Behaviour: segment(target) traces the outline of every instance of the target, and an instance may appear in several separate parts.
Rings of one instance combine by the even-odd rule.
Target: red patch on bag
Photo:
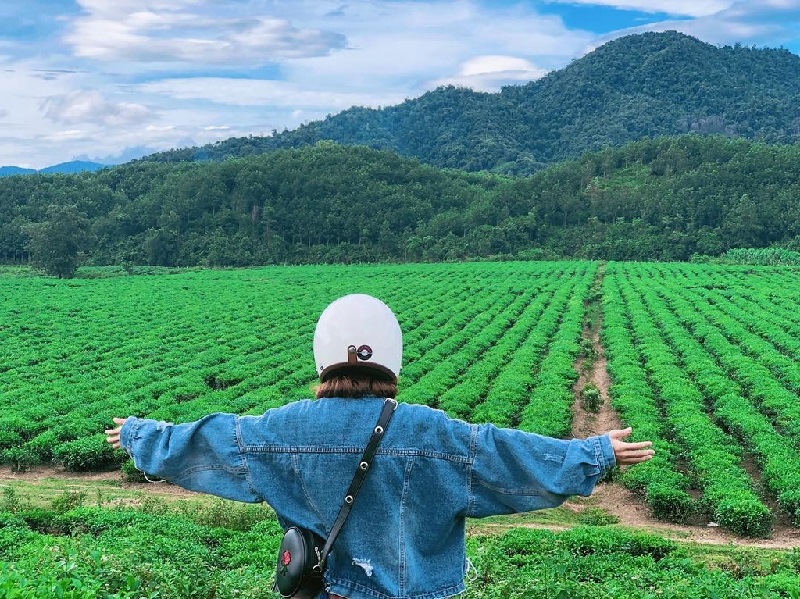
[[[290,552],[287,550],[285,550],[282,555],[281,561],[284,566],[288,566],[290,563],[292,558]]]

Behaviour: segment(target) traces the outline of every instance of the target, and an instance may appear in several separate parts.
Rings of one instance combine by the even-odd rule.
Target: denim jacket
[[[590,495],[600,475],[616,463],[608,435],[579,440],[560,440],[487,424],[477,425],[449,418],[444,412],[424,406],[399,403],[349,517],[329,557],[325,577],[327,591],[353,599],[440,599],[463,593],[466,570],[465,519],[556,507],[572,495]],[[132,455],[136,467],[188,489],[246,502],[266,502],[273,507],[283,528],[295,525],[307,528],[324,537],[329,533],[384,402],[373,397],[361,399],[329,399],[297,401],[255,417],[216,413],[191,423],[177,425],[131,417],[121,430],[121,445]]]

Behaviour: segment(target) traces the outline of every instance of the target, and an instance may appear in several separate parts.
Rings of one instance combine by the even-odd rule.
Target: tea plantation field
[[[403,328],[405,349],[399,400],[436,406],[455,417],[562,437],[571,436],[577,358],[594,352],[581,336],[587,318],[600,319],[602,347],[608,362],[611,404],[637,439],[653,439],[658,454],[650,462],[627,470],[618,479],[640,495],[657,518],[678,523],[700,515],[743,537],[768,537],[777,518],[800,524],[800,272],[786,267],[746,267],[685,264],[565,262],[500,262],[490,263],[281,267],[173,272],[153,270],[131,275],[109,269],[85,270],[81,279],[59,280],[15,270],[0,270],[0,461],[8,472],[48,463],[74,471],[116,468],[126,457],[108,447],[102,434],[113,416],[140,415],[182,423],[214,411],[257,413],[312,394],[315,376],[311,346],[315,321],[326,305],[343,294],[361,292],[378,296],[394,309]],[[271,568],[280,532],[270,510],[244,511],[239,521],[205,520],[196,514],[73,505],[31,506],[17,500],[7,485],[0,506],[0,597],[270,597]],[[526,530],[471,536],[469,551],[476,570],[467,597],[726,597],[800,597],[800,552],[734,555],[714,564],[671,541],[607,527],[588,527],[562,533]]]

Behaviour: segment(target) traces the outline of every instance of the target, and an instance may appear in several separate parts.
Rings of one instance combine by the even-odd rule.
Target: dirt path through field
[[[23,483],[27,485],[44,485],[53,481],[59,481],[62,485],[62,491],[72,491],[89,490],[95,488],[105,488],[110,495],[116,489],[133,492],[132,497],[137,492],[178,497],[202,497],[202,495],[165,482],[158,482],[130,483],[122,481],[121,472],[117,470],[104,472],[68,472],[61,468],[46,466],[36,466],[23,473],[13,473],[7,466],[0,471],[0,488],[4,483],[13,482]],[[101,487],[105,483],[112,483],[107,487]]]
[[[771,548],[785,548],[800,547],[800,529],[790,526],[785,518],[779,518],[769,539],[744,539],[731,534],[711,523],[704,522],[693,525],[675,525],[659,521],[652,517],[647,506],[643,500],[618,483],[604,483],[598,485],[590,501],[567,502],[566,506],[576,511],[584,510],[588,506],[597,507],[617,517],[621,525],[652,531],[673,538],[705,543],[729,544]],[[610,430],[625,428],[611,405],[609,396],[610,380],[603,348],[600,342],[602,319],[599,309],[592,310],[591,305],[587,311],[590,315],[584,327],[583,338],[590,340],[594,353],[594,359],[583,357],[578,359],[575,366],[580,378],[574,384],[573,422],[572,434],[576,439],[604,433]],[[596,413],[584,410],[580,394],[588,384],[594,385],[599,391],[601,399],[599,409]]]

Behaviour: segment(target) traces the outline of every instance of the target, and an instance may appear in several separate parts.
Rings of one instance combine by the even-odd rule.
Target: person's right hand
[[[629,443],[622,440],[629,436],[632,431],[631,427],[621,430],[612,430],[607,433],[610,438],[616,461],[618,466],[640,463],[651,459],[655,452],[651,447],[652,441],[646,441],[634,443]]]

